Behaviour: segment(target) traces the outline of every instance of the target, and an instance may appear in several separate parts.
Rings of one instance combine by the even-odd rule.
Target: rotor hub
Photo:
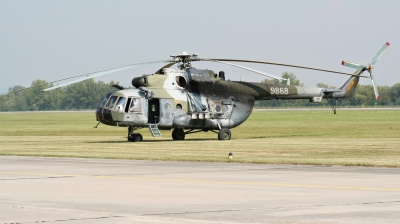
[[[182,69],[192,68],[191,67],[191,63],[192,61],[196,61],[198,60],[198,56],[197,54],[193,54],[191,55],[186,52],[182,52],[181,54],[177,55],[171,55],[170,57],[172,58],[171,62],[181,63],[178,66]]]

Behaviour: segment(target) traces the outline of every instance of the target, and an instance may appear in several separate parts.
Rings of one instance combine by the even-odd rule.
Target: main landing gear
[[[221,140],[230,140],[231,138],[231,131],[227,128],[222,128],[218,131],[206,129],[207,130],[196,130],[192,129],[188,131],[185,132],[183,128],[175,128],[172,132],[172,136],[173,140],[184,140],[186,135],[187,134],[191,134],[200,132],[204,132],[211,131],[217,134],[218,134],[218,139]],[[128,134],[127,138],[129,142],[139,142],[143,141],[143,136],[139,133],[134,133],[134,130],[140,129],[136,127],[128,127]]]
[[[175,128],[172,133],[172,136],[173,140],[184,140],[186,134],[191,134],[204,131],[210,131],[208,130],[196,130],[194,131],[193,129],[186,132],[181,128]],[[231,131],[227,128],[221,128],[218,132],[211,130],[213,132],[218,134],[218,139],[221,140],[230,140],[231,138]]]
[[[138,133],[134,133],[134,130],[136,130],[132,127],[128,127],[128,141],[131,142],[139,142],[143,141],[143,139],[142,135]]]
[[[219,130],[218,135],[218,139],[221,140],[230,140],[231,138],[231,131],[227,128],[223,128]]]
[[[184,140],[185,138],[186,133],[184,131],[182,128],[175,128],[172,133],[172,136],[173,140]]]

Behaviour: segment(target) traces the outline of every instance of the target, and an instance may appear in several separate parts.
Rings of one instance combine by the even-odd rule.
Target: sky
[[[396,68],[400,59],[400,0],[365,0],[361,1],[331,0],[278,1],[258,0],[234,1],[222,0],[182,1],[174,0],[165,1],[81,0],[56,1],[52,0],[22,1],[0,0],[0,94],[8,92],[8,88],[18,85],[29,87],[34,80],[41,79],[49,81],[136,63],[170,59],[170,55],[185,51],[206,58],[226,58],[271,61],[353,73],[354,69],[341,66],[341,61],[346,60],[366,65],[386,42],[390,42],[391,46],[375,65],[374,74],[378,85],[392,85],[400,82],[400,75]],[[320,82],[339,87],[347,80],[349,76],[269,65],[242,64],[241,65],[279,76],[285,71],[293,73],[307,86],[315,86]],[[242,75],[244,81],[259,82],[266,77],[226,65],[203,62],[194,62],[193,66],[199,69],[210,69],[216,72],[225,70],[226,78],[232,80],[239,80]],[[163,64],[155,64],[112,74],[95,79],[107,82],[114,80],[127,87],[131,85],[132,78],[157,71]],[[365,85],[371,83],[369,79],[362,79],[361,84]]]

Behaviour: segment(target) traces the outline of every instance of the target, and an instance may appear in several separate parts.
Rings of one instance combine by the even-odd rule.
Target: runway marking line
[[[123,176],[94,175],[68,174],[46,173],[22,172],[0,171],[0,174],[26,175],[41,176],[67,176],[74,177],[95,178],[131,180],[140,180],[161,181],[165,181],[187,183],[205,183],[216,184],[239,185],[267,186],[270,187],[283,187],[304,188],[327,189],[353,190],[372,191],[389,191],[400,192],[400,188],[388,188],[376,187],[354,186],[343,186],[325,185],[303,184],[282,183],[270,182],[251,182],[229,181],[205,180],[188,179],[172,178],[139,177]]]

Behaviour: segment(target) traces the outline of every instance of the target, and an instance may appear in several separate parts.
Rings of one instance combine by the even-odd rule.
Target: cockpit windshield
[[[108,96],[104,97],[99,106],[99,107],[103,107],[107,101],[108,97],[106,97]]]
[[[116,100],[117,100],[118,96],[111,96],[106,106],[104,107],[112,108]]]
[[[106,103],[111,94],[115,92],[116,91],[113,91],[106,94],[106,95],[102,100],[99,106],[99,107],[103,107]]]
[[[115,105],[114,109],[119,110],[123,110],[124,107],[125,109],[124,105],[125,107],[126,98],[122,97],[121,96],[118,100],[117,104]]]

